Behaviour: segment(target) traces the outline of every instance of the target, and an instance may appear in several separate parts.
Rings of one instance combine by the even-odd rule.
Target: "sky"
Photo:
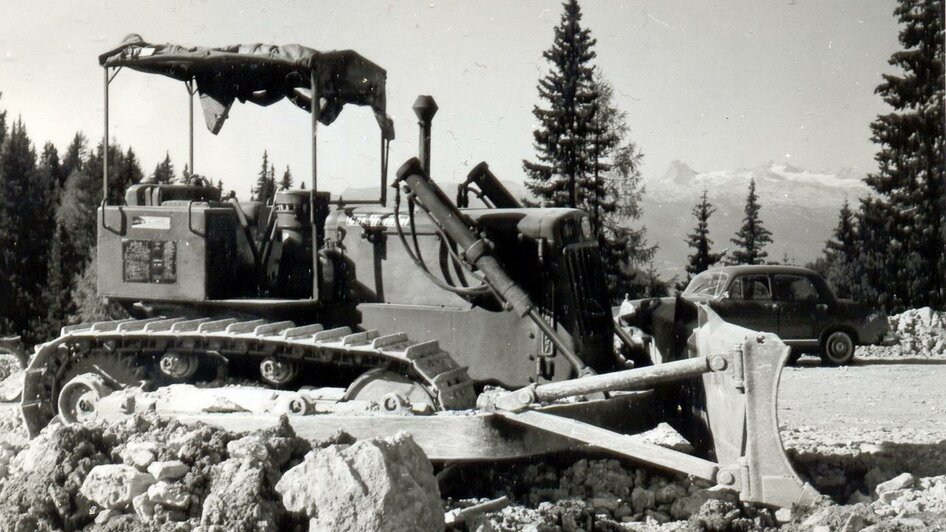
[[[118,44],[129,33],[138,33],[147,41],[209,46],[259,42],[278,44],[296,43],[322,50],[353,49],[387,70],[388,111],[394,118],[398,137],[391,145],[391,173],[417,151],[417,125],[411,106],[418,94],[433,94],[440,108],[433,125],[432,172],[436,181],[459,181],[483,159],[502,180],[522,181],[522,158],[533,158],[532,135],[538,78],[548,70],[541,53],[550,46],[562,9],[559,1],[329,1],[5,0],[0,18],[0,104],[11,118],[22,117],[38,150],[47,139],[63,150],[77,130],[97,143],[103,132],[103,75],[96,56]],[[595,65],[615,87],[617,106],[626,112],[631,137],[644,153],[642,172],[647,179],[660,176],[672,160],[682,160],[698,171],[733,169],[775,161],[813,169],[850,168],[862,173],[875,169],[869,122],[889,110],[874,91],[884,73],[895,73],[886,60],[898,47],[893,0],[684,1],[680,0],[584,1],[582,22],[597,40]],[[195,105],[195,170],[247,196],[266,148],[280,175],[287,165],[309,185],[308,116],[285,101],[268,108],[236,104],[217,138],[204,129],[199,105]],[[187,159],[187,93],[182,83],[123,69],[110,86],[111,137],[137,151],[147,174],[168,151],[179,171]],[[319,186],[332,191],[376,185],[379,165],[378,130],[367,108],[346,107],[335,124],[319,131]]]

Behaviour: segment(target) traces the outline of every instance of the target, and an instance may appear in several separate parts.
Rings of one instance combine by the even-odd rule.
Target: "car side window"
[[[730,296],[733,299],[750,300],[771,300],[771,292],[769,284],[769,279],[767,275],[748,275],[737,278],[733,282],[730,289]]]
[[[807,277],[795,275],[774,275],[774,288],[776,300],[785,301],[810,301],[817,300],[819,295],[816,288],[813,284]]]

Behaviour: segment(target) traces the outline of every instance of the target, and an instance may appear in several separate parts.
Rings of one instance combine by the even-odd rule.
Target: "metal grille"
[[[579,334],[584,338],[607,332],[600,324],[602,317],[607,318],[607,307],[601,304],[607,300],[604,272],[597,246],[581,245],[567,246],[563,253],[570,275],[575,307],[575,315]]]

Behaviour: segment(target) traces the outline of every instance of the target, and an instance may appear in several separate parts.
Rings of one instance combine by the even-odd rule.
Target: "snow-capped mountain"
[[[654,197],[664,200],[697,197],[706,189],[711,200],[715,197],[727,198],[741,190],[744,201],[750,179],[755,179],[757,192],[763,204],[767,202],[811,206],[840,206],[846,197],[853,202],[868,192],[861,176],[850,169],[831,171],[812,171],[785,164],[769,163],[752,168],[698,172],[682,161],[673,161],[662,177],[646,181],[648,191],[652,192]]]
[[[773,243],[766,248],[769,260],[781,262],[786,256],[793,263],[801,265],[818,257],[837,222],[839,210],[846,198],[854,207],[869,191],[862,180],[863,176],[850,169],[830,170],[809,170],[786,164],[769,163],[755,167],[732,170],[698,171],[680,161],[673,161],[662,176],[645,180],[644,213],[641,222],[647,229],[649,242],[658,244],[657,266],[666,279],[675,275],[684,278],[686,258],[690,251],[686,244],[686,236],[697,224],[691,212],[703,191],[707,190],[709,200],[717,210],[710,219],[710,234],[716,251],[734,247],[730,241],[741,224],[750,179],[755,179],[761,218],[766,228],[773,232]]]

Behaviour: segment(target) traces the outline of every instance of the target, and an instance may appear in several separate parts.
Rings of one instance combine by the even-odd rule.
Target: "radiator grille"
[[[576,324],[578,328],[578,334],[585,339],[600,335],[608,335],[607,323],[610,318],[608,311],[604,271],[599,252],[597,246],[579,245],[565,247],[564,256],[570,278],[571,284]]]

